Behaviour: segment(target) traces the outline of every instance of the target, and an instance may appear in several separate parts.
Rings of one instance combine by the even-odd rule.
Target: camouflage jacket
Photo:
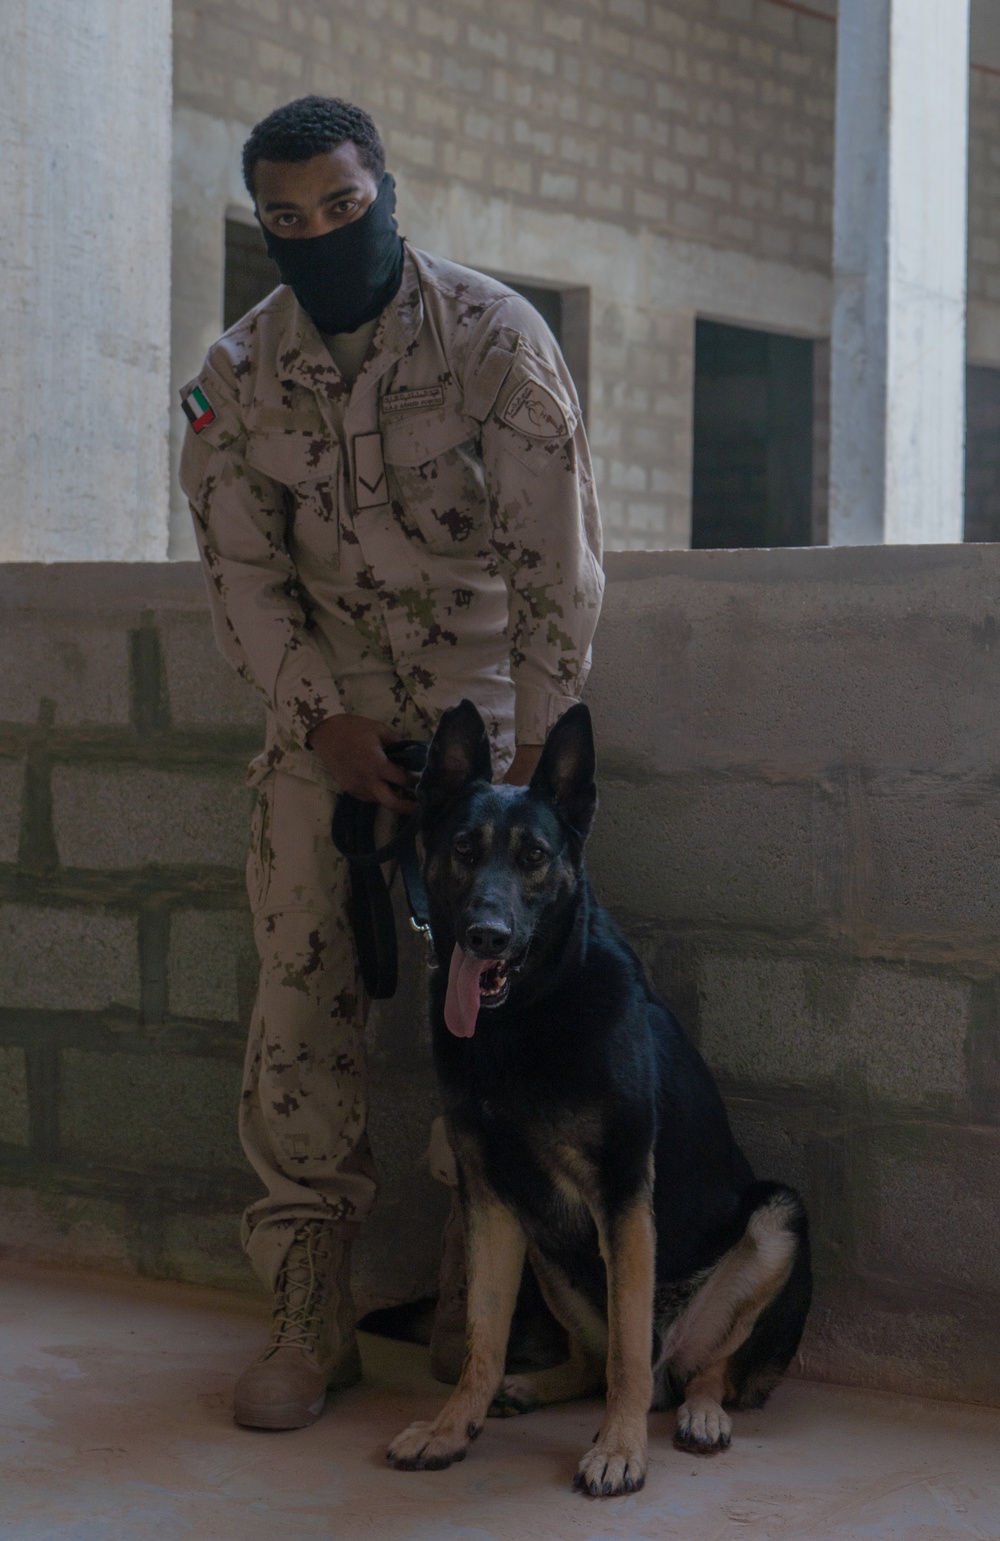
[[[432,727],[440,711],[466,695],[477,701],[505,758],[516,741],[536,743],[583,687],[602,594],[600,522],[578,400],[558,346],[533,308],[506,287],[478,273],[407,247],[402,287],[381,318],[354,387],[346,385],[313,324],[288,288],[282,285],[213,345],[201,374],[181,392],[189,422],[180,479],[190,500],[221,650],[268,704],[270,764],[290,753],[307,775],[306,735],[323,719],[347,710],[385,720],[408,695]]]

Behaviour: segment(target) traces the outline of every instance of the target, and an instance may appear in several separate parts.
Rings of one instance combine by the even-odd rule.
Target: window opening
[[[719,548],[805,546],[817,539],[814,517],[814,344],[809,340],[698,319],[696,323],[692,511],[692,548]]]
[[[1000,542],[1000,369],[980,366],[969,366],[966,373],[965,521],[964,539],[969,542]]]

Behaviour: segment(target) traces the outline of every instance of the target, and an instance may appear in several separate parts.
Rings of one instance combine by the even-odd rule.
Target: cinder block
[[[245,1163],[235,1130],[241,1078],[240,1068],[224,1061],[187,1055],[110,1053],[66,1049],[61,1056],[60,1093],[60,1128],[63,1147],[93,1159],[135,1170],[164,1165],[202,1170],[243,1168]]]
[[[808,1378],[913,1396],[995,1404],[1000,1368],[994,1312],[988,1302],[955,1295],[921,1297],[920,1292],[879,1288],[879,1282],[854,1278],[831,1291],[817,1291],[797,1358],[799,1372]]]
[[[6,618],[0,639],[0,722],[36,723],[43,697],[54,702],[56,725],[128,723],[129,714],[128,634],[125,626],[103,624],[95,613],[61,617],[57,612],[48,610]]]
[[[135,1268],[127,1240],[127,1216],[123,1205],[94,1196],[67,1195],[9,1187],[0,1189],[0,1246],[6,1259],[133,1273]]]
[[[1000,828],[996,792],[991,784],[957,791],[944,780],[936,787],[916,778],[913,786],[891,794],[867,796],[863,808],[870,848],[870,912],[879,916],[881,926],[923,936],[958,932],[967,927],[992,939],[1000,928]]]
[[[812,911],[812,789],[790,784],[684,777],[629,781],[599,774],[601,804],[587,856],[599,897],[618,908],[653,917],[783,927],[800,926]]]
[[[24,773],[24,761],[0,760],[0,862],[16,863],[18,853]]]
[[[240,1244],[240,1216],[234,1213],[221,1215],[175,1214],[164,1218],[161,1233],[162,1270],[166,1277],[214,1288],[233,1289],[252,1294],[262,1294],[263,1288],[250,1266]]]
[[[243,867],[246,855],[251,797],[239,773],[203,770],[163,771],[134,766],[58,767],[53,773],[53,818],[60,861],[67,867],[116,869],[163,865]]]
[[[975,771],[1000,760],[1000,723],[992,706],[1000,693],[1000,651],[987,645],[994,621],[963,575],[940,571],[932,584],[912,557],[869,563],[866,575],[845,563],[836,576],[820,551],[689,555],[685,567],[634,582],[609,584],[601,619],[601,644],[587,691],[603,745],[640,756],[661,774],[689,768],[836,766],[859,761],[869,769],[911,775],[916,767]],[[933,668],[914,669],[914,653],[933,662]]]
[[[798,1190],[808,1202],[811,1197],[808,1146],[815,1119],[813,1110],[792,1109],[770,1100],[766,1102],[742,1097],[728,1097],[726,1103],[733,1134],[758,1179],[785,1182]]]
[[[0,1007],[47,1010],[103,1010],[114,1006],[138,1009],[140,989],[137,925],[135,918],[98,914],[86,911],[8,904],[0,906]]]
[[[205,614],[158,615],[157,622],[164,663],[171,721],[177,726],[234,724],[263,727],[264,708],[261,696],[227,664],[215,646],[207,610]]]
[[[0,1047],[0,1142],[25,1146],[29,1144],[29,1117],[25,1050],[20,1047]]]
[[[169,1010],[172,1015],[235,1021],[239,1018],[238,975],[252,968],[255,954],[249,913],[244,911],[198,911],[174,911],[171,917],[168,963]]]
[[[866,1191],[857,1198],[867,1217],[857,1244],[858,1263],[865,1272],[917,1285],[944,1284],[965,1291],[985,1291],[993,1298],[1000,1290],[1000,1227],[997,1223],[997,1195],[1000,1190],[1000,1130],[911,1124],[872,1132],[867,1153],[858,1153]]]
[[[773,1084],[832,1089],[857,1088],[872,1096],[914,1106],[961,1098],[965,1088],[965,1049],[971,988],[964,982],[875,965],[853,967],[806,962],[798,959],[709,953],[699,968],[701,1049],[712,1068],[736,1080],[759,1085]]]

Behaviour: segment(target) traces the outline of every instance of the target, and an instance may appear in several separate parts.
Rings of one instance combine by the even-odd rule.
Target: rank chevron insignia
[[[199,433],[215,421],[216,415],[206,395],[200,386],[195,385],[182,400],[182,408],[194,432]]]

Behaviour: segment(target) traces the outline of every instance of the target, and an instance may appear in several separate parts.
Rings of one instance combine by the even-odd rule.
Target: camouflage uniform
[[[336,786],[306,741],[318,723],[343,711],[370,716],[412,736],[429,737],[442,709],[469,695],[487,719],[501,770],[517,743],[538,743],[583,686],[601,598],[600,527],[587,445],[571,378],[548,330],[526,302],[492,279],[407,247],[402,287],[381,318],[354,387],[348,386],[289,287],[280,287],[212,347],[202,373],[182,392],[190,418],[180,477],[192,507],[220,649],[268,705],[266,749],[250,769],[259,794],[247,877],[262,968],[248,1051],[241,1123],[244,1148],[268,1191],[246,1214],[245,1242],[257,1272],[272,1283],[296,1224],[320,1213],[351,1224],[362,1220],[374,1198],[374,1176],[366,1145],[362,1031],[365,1008],[343,910],[345,871],[328,838]]]

